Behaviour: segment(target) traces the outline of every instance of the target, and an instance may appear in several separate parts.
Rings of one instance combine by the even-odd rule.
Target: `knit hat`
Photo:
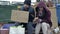
[[[25,0],[24,3],[25,4],[29,5],[30,7],[31,3],[31,0]]]

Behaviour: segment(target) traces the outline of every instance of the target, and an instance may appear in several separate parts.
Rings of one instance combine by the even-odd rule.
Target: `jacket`
[[[43,6],[42,7],[46,10],[43,10],[46,12],[44,18],[43,16],[42,22],[45,22],[49,24],[51,28],[52,24],[51,19],[51,14],[50,10],[46,7],[46,4],[42,1],[40,1],[36,8],[36,17],[38,17],[38,13],[39,9],[38,11],[39,7]]]

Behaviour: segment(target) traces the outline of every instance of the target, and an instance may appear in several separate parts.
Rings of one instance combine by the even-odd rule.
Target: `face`
[[[24,3],[24,7],[27,8],[29,7],[29,5],[25,4]]]
[[[42,11],[43,11],[43,7],[40,7],[39,10]]]

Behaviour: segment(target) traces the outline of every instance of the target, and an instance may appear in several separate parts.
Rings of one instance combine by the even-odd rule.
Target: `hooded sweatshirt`
[[[45,3],[42,1],[40,1],[36,8],[36,17],[40,17],[38,16],[39,12],[39,7],[43,7],[44,8],[43,13],[44,14],[43,17],[38,18],[40,19],[41,18],[42,19],[42,23],[45,22],[49,24],[51,26],[52,26],[51,17],[51,13],[48,8],[47,8]]]

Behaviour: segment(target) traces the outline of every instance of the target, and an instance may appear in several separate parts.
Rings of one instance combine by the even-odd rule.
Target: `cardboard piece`
[[[29,13],[30,12],[25,11],[13,10],[12,9],[11,20],[14,21],[22,23],[28,23]]]
[[[56,8],[54,7],[49,7],[49,9],[51,12],[51,19],[53,27],[52,25],[52,27],[56,28],[57,26],[58,28],[58,23],[56,13]]]

